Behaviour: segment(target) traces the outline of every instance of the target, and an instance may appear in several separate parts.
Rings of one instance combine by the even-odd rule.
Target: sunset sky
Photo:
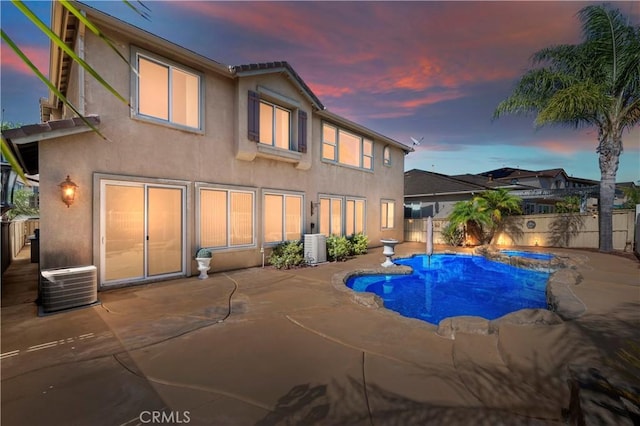
[[[529,59],[535,51],[554,44],[577,43],[581,38],[580,24],[575,15],[587,2],[273,2],[143,1],[151,9],[149,22],[144,20],[119,1],[86,3],[222,64],[231,65],[287,60],[329,110],[406,144],[411,144],[410,136],[424,141],[406,159],[405,170],[416,168],[446,174],[478,173],[501,167],[516,167],[527,169],[563,168],[571,176],[600,180],[597,156],[597,132],[594,128],[580,129],[557,127],[534,128],[532,116],[508,116],[492,122],[492,114],[499,101],[507,97],[518,79],[530,64]],[[47,90],[3,42],[1,54],[1,100],[4,122],[31,124],[39,121],[38,98],[47,96]],[[49,45],[45,36],[24,18],[10,2],[1,0],[1,26],[46,75],[48,71]],[[618,173],[618,182],[640,180],[640,131],[637,127],[624,135],[624,148]],[[640,21],[640,2],[617,2],[613,3],[637,26]],[[50,1],[25,2],[44,22],[49,23]]]

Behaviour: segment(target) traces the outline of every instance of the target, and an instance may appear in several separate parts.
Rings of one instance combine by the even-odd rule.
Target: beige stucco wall
[[[274,74],[234,79],[203,69],[198,62],[190,62],[182,58],[172,58],[205,74],[205,124],[204,135],[131,118],[128,108],[88,76],[85,82],[85,114],[98,114],[101,119],[100,130],[109,140],[103,140],[93,132],[40,142],[41,214],[41,267],[46,268],[90,264],[100,265],[100,231],[99,224],[100,202],[99,180],[101,176],[156,182],[160,179],[184,184],[188,193],[186,227],[188,273],[197,273],[192,256],[197,249],[195,199],[196,182],[256,188],[255,233],[256,247],[215,252],[211,270],[218,271],[259,265],[261,261],[262,225],[262,191],[266,189],[304,192],[304,233],[311,232],[311,222],[319,224],[318,213],[311,216],[310,202],[319,202],[319,194],[366,197],[366,232],[373,246],[378,246],[381,238],[403,239],[403,222],[402,218],[404,151],[392,146],[392,167],[382,165],[382,152],[384,144],[374,138],[374,172],[323,162],[321,156],[321,119],[315,114],[308,99],[285,76]],[[308,114],[308,153],[280,161],[259,155],[256,143],[246,140],[246,99],[248,89],[256,90],[259,85],[296,101]],[[126,97],[130,97],[130,76],[128,68],[104,43],[87,33],[85,51],[86,60],[117,90]],[[59,183],[68,175],[80,186],[76,202],[68,209],[60,199]],[[382,199],[395,200],[395,228],[383,232],[380,228],[380,203]],[[120,33],[109,34],[125,56],[129,56],[129,41]],[[77,94],[78,74],[74,72],[73,91]],[[143,45],[145,49],[153,51],[149,45]]]

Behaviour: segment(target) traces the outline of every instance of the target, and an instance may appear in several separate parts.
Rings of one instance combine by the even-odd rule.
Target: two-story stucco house
[[[40,173],[41,214],[40,247],[41,269],[80,265],[97,265],[100,289],[195,274],[194,254],[199,247],[213,248],[212,272],[259,265],[275,244],[311,233],[346,235],[364,231],[373,246],[379,246],[381,238],[403,239],[403,179],[404,157],[412,148],[328,111],[288,62],[226,66],[81,4],[77,6],[110,38],[125,57],[130,58],[130,66],[56,1],[52,5],[52,29],[132,104],[129,109],[63,53],[52,46],[49,78],[109,138],[105,141],[78,119],[70,120],[74,115],[53,95],[41,106],[47,124],[25,127],[6,135],[29,173]],[[59,184],[68,177],[78,185],[77,194],[69,208],[61,199]]]

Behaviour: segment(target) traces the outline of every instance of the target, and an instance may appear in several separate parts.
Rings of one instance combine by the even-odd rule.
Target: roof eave
[[[267,64],[240,65],[238,66],[229,66],[230,72],[241,78],[250,76],[280,73],[285,75],[296,87],[300,92],[304,94],[317,111],[325,110],[325,107],[320,100],[286,61],[282,61],[272,64],[278,64],[275,66],[261,66],[264,65],[271,65],[271,63]],[[249,69],[242,69],[245,67],[253,67]]]
[[[46,123],[27,125],[18,128],[2,131],[2,135],[21,167],[27,174],[34,175],[39,173],[38,166],[39,158],[39,142],[46,140],[89,132],[93,130],[80,118],[74,118],[51,121]],[[96,128],[100,123],[100,117],[95,115],[91,115],[84,118]]]

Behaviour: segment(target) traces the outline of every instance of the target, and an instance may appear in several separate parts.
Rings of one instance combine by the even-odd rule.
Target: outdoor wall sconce
[[[315,211],[320,205],[320,203],[319,202],[315,202],[315,204],[312,200],[310,203],[310,210],[311,216],[313,216],[315,212]]]
[[[61,189],[61,193],[62,201],[67,205],[68,209],[70,205],[73,204],[75,198],[78,185],[70,180],[69,174],[64,182],[59,184]]]

